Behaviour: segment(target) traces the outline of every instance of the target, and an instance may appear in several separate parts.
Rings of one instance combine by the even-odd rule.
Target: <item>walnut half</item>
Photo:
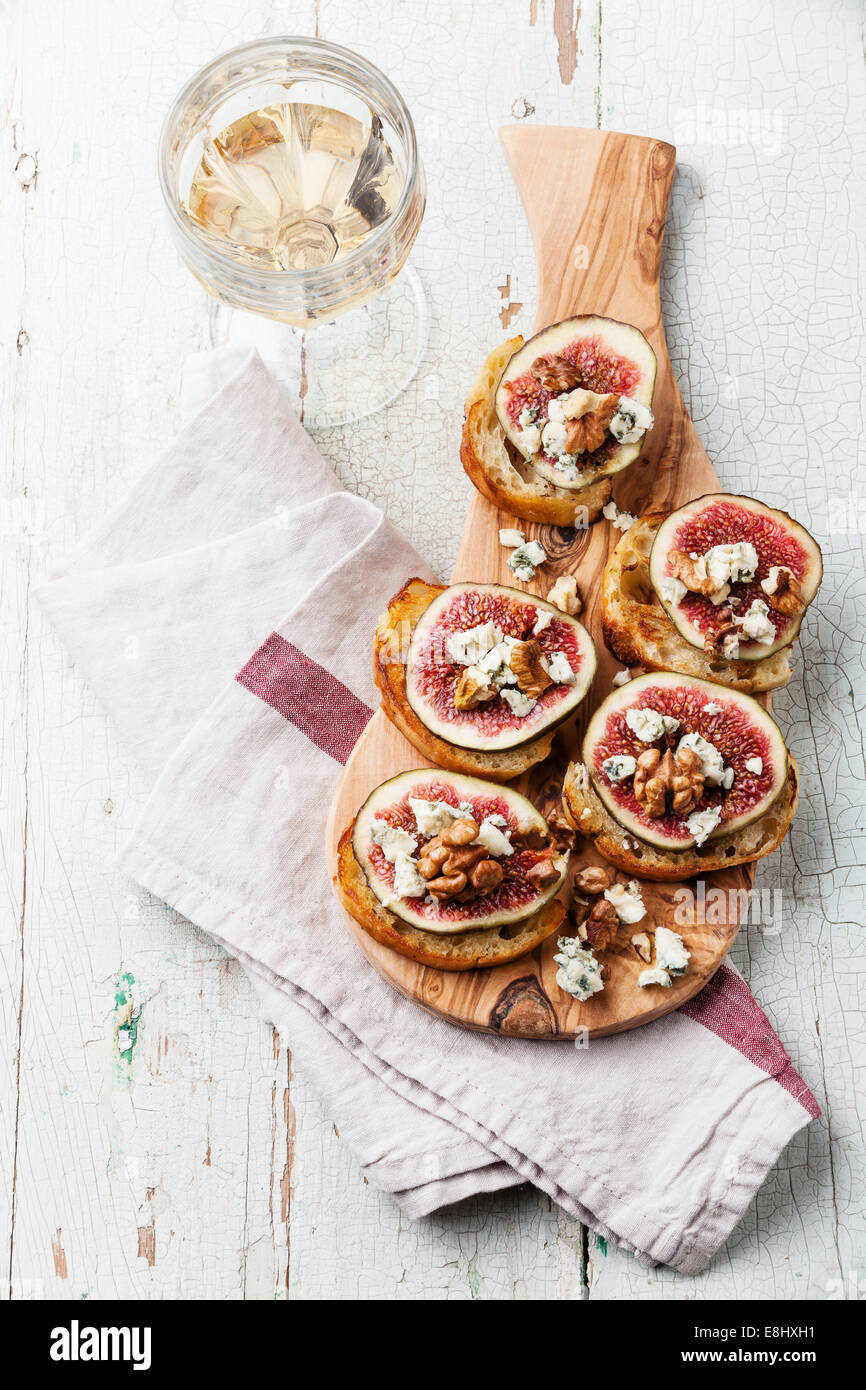
[[[703,793],[705,781],[700,757],[691,749],[684,748],[676,755],[668,748],[663,757],[656,748],[647,750],[639,755],[633,785],[634,795],[651,819],[663,818],[668,809],[681,817],[693,810]]]
[[[611,885],[611,875],[604,867],[586,866],[577,873],[574,881],[577,888],[581,891],[594,896],[602,893]]]
[[[597,899],[585,921],[586,933],[586,940],[595,950],[602,951],[608,949],[615,939],[618,931],[619,920],[613,906],[606,898]]]
[[[687,552],[679,550],[672,550],[669,557],[671,574],[682,582],[689,591],[707,596],[717,592],[717,585],[705,572],[702,576],[698,571],[697,563]]]
[[[529,697],[537,699],[552,683],[539,643],[533,640],[514,642],[509,658],[509,666],[517,678],[518,689]]]
[[[487,675],[477,666],[469,666],[462,671],[454,690],[454,705],[459,710],[469,710],[496,697],[498,692],[496,686],[490,683]]]
[[[566,435],[566,453],[578,455],[584,453],[592,453],[603,445],[609,425],[617,411],[619,398],[615,394],[598,397],[595,393],[585,392],[586,401],[581,401],[576,408],[580,412],[575,414],[567,409],[565,413],[567,422]]]
[[[446,902],[455,898],[465,901],[493,891],[502,881],[505,872],[498,862],[488,857],[488,852],[484,846],[474,843],[479,831],[479,825],[474,819],[466,817],[460,819],[433,838],[424,846],[418,861],[418,871],[427,883],[429,893],[440,902]]]
[[[786,616],[794,616],[804,611],[805,605],[802,599],[800,584],[792,570],[786,566],[775,566],[770,569],[768,577],[761,582],[761,587],[765,593],[772,608]]]
[[[735,623],[731,608],[719,609],[714,622],[704,633],[704,651],[711,656],[722,655],[725,659],[736,660],[739,654],[739,631]]]
[[[572,363],[559,354],[548,359],[542,356],[535,359],[531,364],[530,371],[541,383],[545,389],[558,394],[576,387],[579,383],[579,373]]]

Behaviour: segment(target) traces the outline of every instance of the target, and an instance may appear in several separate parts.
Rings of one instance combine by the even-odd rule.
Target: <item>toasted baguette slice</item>
[[[718,683],[742,692],[755,695],[782,687],[791,679],[792,672],[788,658],[789,648],[783,649],[760,661],[731,660],[706,654],[682,637],[656,597],[650,580],[648,562],[653,539],[666,514],[658,513],[642,517],[625,533],[607,562],[602,579],[601,610],[603,636],[608,647],[626,667],[639,665],[648,670],[665,670]]]
[[[498,347],[486,359],[466,404],[460,456],[464,469],[479,492],[499,508],[521,519],[562,527],[584,526],[595,520],[610,497],[611,478],[602,478],[578,491],[559,488],[545,480],[508,445],[495,408],[496,389],[505,366],[524,340],[518,335]]]
[[[387,610],[379,619],[374,641],[374,678],[382,696],[381,706],[387,717],[426,758],[443,769],[481,776],[491,781],[505,784],[545,758],[549,753],[553,742],[554,730],[516,748],[496,751],[478,751],[452,745],[436,735],[422,723],[407,701],[405,659],[416,624],[430,602],[448,586],[432,585],[418,578],[412,578],[390,602]]]
[[[525,920],[498,928],[494,927],[451,935],[429,932],[408,924],[384,907],[374,895],[352,848],[353,823],[342,834],[338,848],[338,873],[335,881],[338,897],[348,912],[363,929],[378,942],[423,965],[451,971],[460,971],[497,966],[512,961],[533,949],[561,926],[566,914],[565,904],[555,897]]]
[[[592,840],[599,853],[621,870],[646,879],[675,881],[754,861],[775,850],[787,833],[796,811],[798,800],[798,768],[795,760],[789,753],[787,782],[779,797],[762,817],[739,830],[680,852],[659,849],[634,838],[612,817],[594,791],[588,771],[583,763],[570,763],[564,780],[562,804],[566,819],[585,838]]]

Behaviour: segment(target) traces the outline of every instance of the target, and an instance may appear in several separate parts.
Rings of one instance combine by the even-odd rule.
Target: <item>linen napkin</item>
[[[409,575],[430,576],[427,566],[376,507],[342,490],[258,358],[223,350],[194,362],[184,390],[198,412],[129,495],[40,590],[40,598],[68,649],[156,784],[120,856],[121,869],[214,937],[244,965],[299,1066],[309,1072],[366,1175],[415,1217],[479,1192],[531,1181],[575,1217],[648,1261],[697,1272],[726,1238],[789,1139],[820,1110],[742,979],[727,965],[689,1005],[655,1024],[585,1046],[466,1032],[418,1008],[383,981],[361,954],[333,897],[324,852],[325,818],[341,767],[378,701],[369,665],[374,619]]]

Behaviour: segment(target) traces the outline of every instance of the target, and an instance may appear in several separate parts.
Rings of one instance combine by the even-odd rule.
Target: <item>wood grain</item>
[[[663,232],[675,165],[675,150],[665,142],[615,133],[539,126],[504,128],[499,134],[531,228],[538,268],[539,298],[534,331],[574,314],[597,313],[639,326],[657,353],[658,374],[653,406],[656,423],[637,462],[613,480],[619,506],[641,512],[666,509],[719,487],[718,479],[690,421],[672,374],[660,313],[659,280]],[[598,1037],[641,1026],[665,1015],[699,991],[719,966],[737,932],[754,871],[748,866],[706,876],[707,891],[720,890],[726,909],[717,922],[697,907],[689,911],[680,885],[641,884],[648,914],[642,926],[668,926],[683,934],[692,956],[688,972],[668,989],[639,987],[637,978],[645,966],[631,946],[629,930],[620,930],[621,945],[606,953],[606,989],[582,1005],[556,985],[556,934],[522,959],[496,968],[456,973],[423,966],[373,941],[350,917],[346,920],[368,959],[404,996],[466,1028],[541,1039]],[[558,808],[563,774],[569,760],[577,757],[589,714],[611,689],[611,678],[619,667],[603,644],[599,608],[600,576],[619,533],[603,519],[584,532],[523,523],[524,532],[540,539],[551,559],[524,588],[544,597],[557,574],[575,573],[586,603],[582,617],[595,639],[600,669],[578,715],[557,733],[551,757],[512,784],[527,794],[546,815]],[[365,730],[344,770],[335,796],[328,829],[328,860],[334,875],[336,841],[372,789],[392,774],[428,764],[379,710]],[[514,520],[476,493],[470,502],[452,579],[513,584],[497,531]],[[571,867],[604,862],[580,839]]]

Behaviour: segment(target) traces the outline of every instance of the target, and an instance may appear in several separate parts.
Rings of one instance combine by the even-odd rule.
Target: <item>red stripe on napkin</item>
[[[680,1008],[680,1012],[705,1027],[740,1052],[757,1067],[777,1080],[782,1087],[798,1101],[813,1119],[821,1115],[820,1107],[803,1080],[795,1070],[785,1049],[745,983],[737,973],[723,965],[699,994]]]
[[[344,765],[373,712],[364,702],[328,671],[278,634],[273,632],[235,678],[238,682],[282,715],[323,751]]]

